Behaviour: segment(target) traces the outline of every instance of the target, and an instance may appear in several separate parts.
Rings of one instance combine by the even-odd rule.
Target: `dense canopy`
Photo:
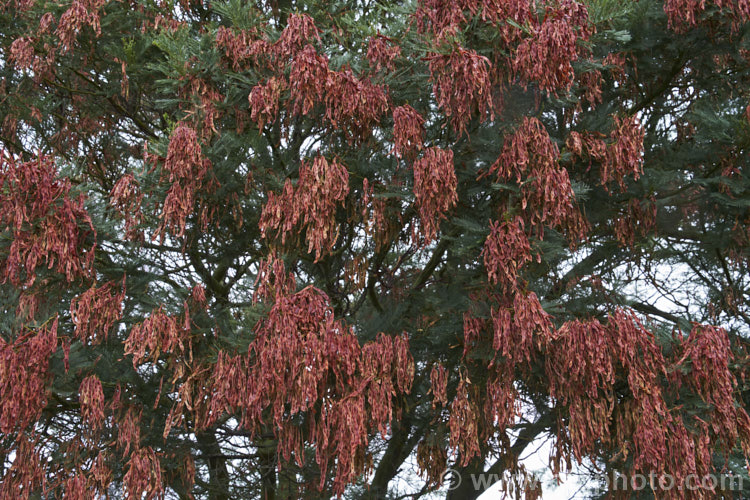
[[[748,479],[750,294],[750,4],[747,0],[314,0],[310,2],[218,0],[0,0],[0,499],[55,498],[418,498],[438,491],[458,499],[477,498],[488,485],[444,483],[444,471],[507,473],[519,483],[511,495],[538,498],[522,459],[531,444],[548,438],[552,472],[668,476],[684,486],[688,478],[730,473]],[[618,497],[710,498],[740,494],[703,481],[700,487],[608,492]]]

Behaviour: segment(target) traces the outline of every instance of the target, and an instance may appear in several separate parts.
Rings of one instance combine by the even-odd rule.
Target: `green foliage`
[[[653,387],[664,387],[664,404],[694,439],[718,410],[715,402],[690,385],[693,359],[681,358],[694,324],[723,326],[731,342],[729,369],[739,382],[726,393],[740,428],[749,397],[746,379],[749,326],[750,122],[750,46],[747,20],[710,2],[693,25],[679,27],[662,1],[588,0],[585,24],[557,11],[576,2],[536,2],[526,18],[493,18],[484,2],[399,2],[395,1],[226,2],[83,2],[93,17],[71,31],[72,47],[63,49],[65,1],[0,4],[0,197],[0,208],[11,214],[11,191],[3,176],[14,164],[32,165],[40,156],[55,158],[57,177],[71,180],[68,202],[82,195],[94,232],[83,239],[86,248],[96,243],[91,274],[68,278],[48,260],[23,271],[37,276],[33,283],[15,283],[0,274],[0,381],[24,331],[39,330],[57,316],[59,344],[49,360],[46,403],[30,428],[0,433],[0,481],[14,487],[13,457],[23,439],[36,439],[37,452],[52,459],[46,474],[49,498],[78,491],[64,480],[85,475],[89,490],[141,497],[129,475],[133,454],[120,443],[128,408],[139,412],[137,449],[157,453],[160,480],[141,490],[148,495],[187,498],[395,498],[411,492],[415,498],[439,490],[438,478],[447,465],[467,474],[484,470],[523,473],[517,459],[536,437],[552,437],[559,455],[549,466],[558,469],[575,458],[609,473],[643,471],[631,435],[596,436],[571,424],[571,403],[553,392],[569,374],[549,374],[567,324],[599,321],[615,339],[617,310],[639,314],[666,359]],[[294,310],[276,310],[278,296],[300,297],[309,285],[324,293],[333,323],[287,327],[308,337],[350,328],[360,347],[407,335],[414,369],[411,391],[393,385],[388,393],[390,435],[380,435],[374,411],[383,408],[364,388],[391,375],[363,376],[359,392],[336,378],[344,371],[333,361],[324,370],[333,382],[309,390],[321,399],[295,414],[286,400],[278,418],[270,401],[258,402],[258,424],[251,428],[241,422],[253,412],[219,390],[222,359],[238,355],[250,367],[263,358],[262,332],[277,316],[296,319]],[[313,430],[324,409],[361,396],[368,426],[349,471],[341,471],[343,451],[330,451],[330,468],[324,469]],[[533,293],[550,318],[550,335],[534,330],[525,362],[498,349],[494,320],[502,309],[522,315],[513,299]],[[518,217],[530,250],[509,287],[487,278],[493,257],[484,253],[493,221],[510,225]],[[71,304],[88,290],[110,283],[123,297],[117,319],[101,343],[80,337]],[[162,343],[138,360],[126,343],[158,310],[187,329],[185,350]],[[606,420],[613,435],[627,403],[641,400],[621,359],[610,383],[591,400],[616,402]],[[303,220],[303,208],[330,201],[332,189],[312,167],[319,156],[344,167],[347,193],[332,202],[331,216]],[[429,147],[452,152],[455,179],[446,174],[419,187],[413,166]],[[728,469],[745,476],[741,433],[730,443],[710,431],[712,470]],[[409,104],[425,121],[420,149],[396,155],[401,137],[393,110]],[[97,435],[82,413],[81,381],[94,374],[101,383],[107,418]],[[540,43],[543,24],[559,15],[572,31],[571,61],[561,41],[525,60],[520,45]],[[620,122],[635,116],[641,122],[643,150],[623,152],[642,172],[591,148],[626,149],[616,135]],[[34,219],[15,227],[0,216],[0,272],[13,263],[11,247],[24,234],[55,233]],[[273,280],[262,272],[262,262],[276,258],[296,277],[296,288],[277,296],[259,291]],[[327,64],[326,77],[305,88],[295,69],[307,44]],[[500,386],[521,410],[505,426],[489,408],[492,391]],[[379,67],[367,52],[378,33],[399,53]],[[423,11],[433,4],[463,19],[444,30]],[[302,451],[284,457],[280,450],[290,428],[300,429]],[[308,15],[317,30],[296,46],[291,27]],[[447,405],[438,404],[432,369],[445,366]],[[446,100],[436,94],[438,63],[459,54],[447,67]],[[93,485],[99,448],[108,450],[106,484]],[[465,451],[456,431],[475,426],[476,452]],[[252,100],[274,77],[284,83],[276,97]],[[527,124],[539,123],[545,134],[521,149]],[[574,434],[592,437],[583,457],[574,456]],[[532,155],[548,149],[560,155],[513,162],[518,149]],[[297,364],[345,357],[333,347]],[[30,36],[31,59],[22,61],[16,41]],[[468,481],[449,498],[477,498]],[[134,205],[118,190],[132,175]],[[464,322],[468,316],[482,323],[474,338]],[[475,413],[465,418],[455,409],[465,400]],[[575,133],[593,141],[575,152]],[[431,242],[424,227],[433,221],[440,229]],[[523,246],[516,240],[498,244],[509,253]],[[52,29],[38,29],[43,15],[52,15]],[[268,373],[242,384],[260,384],[278,374]],[[412,491],[398,491],[401,479],[416,482]],[[553,200],[533,198],[540,184]],[[327,222],[335,229],[330,242],[322,237]],[[676,389],[670,374],[682,374],[683,386]],[[103,319],[107,308],[98,305],[92,318]],[[468,113],[464,132],[453,120]],[[490,95],[493,112],[479,112]],[[282,222],[272,223],[275,199]],[[35,315],[21,306],[33,298]],[[471,72],[457,64],[471,57]],[[194,296],[205,289],[205,308]],[[585,352],[569,366],[584,365]],[[498,261],[502,271],[518,263]],[[177,141],[187,129],[196,137]],[[379,89],[387,96],[377,109]],[[554,204],[568,194],[573,202]]]

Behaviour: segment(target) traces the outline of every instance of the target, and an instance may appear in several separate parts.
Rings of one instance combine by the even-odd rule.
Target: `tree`
[[[750,101],[749,5],[743,0],[472,1],[138,2],[9,0],[1,6],[0,262],[2,322],[0,341],[0,498],[70,497],[291,498],[399,496],[395,479],[412,480],[415,499],[440,488],[446,466],[467,474],[485,471],[510,474],[524,486],[523,451],[540,435],[553,438],[550,468],[559,473],[578,463],[609,473],[670,475],[683,485],[688,476],[743,470],[750,453],[747,371]],[[655,491],[668,498],[732,495],[710,488]],[[467,480],[447,496],[474,499],[481,493]],[[542,491],[517,489],[518,496],[537,497]]]

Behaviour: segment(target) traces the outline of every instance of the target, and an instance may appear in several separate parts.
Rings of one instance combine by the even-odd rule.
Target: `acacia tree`
[[[748,261],[750,108],[750,6],[745,0],[420,1],[139,2],[9,0],[0,4],[0,141],[0,286],[2,313],[0,339],[0,497],[256,498],[387,497],[398,479],[414,480],[413,498],[440,488],[444,470],[508,472],[523,483],[522,451],[539,436],[552,437],[551,467],[556,473],[580,464],[624,474],[671,474],[681,485],[689,475],[742,470],[750,449],[750,420],[747,414]],[[725,493],[709,488],[660,491],[666,497],[716,497]],[[468,480],[448,496],[473,499],[480,494]],[[540,490],[515,491],[533,499]]]

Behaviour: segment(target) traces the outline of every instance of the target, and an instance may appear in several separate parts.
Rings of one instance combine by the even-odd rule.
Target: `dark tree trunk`
[[[277,495],[277,490],[276,457],[276,446],[264,442],[259,451],[261,482],[261,500],[275,500]]]
[[[369,490],[365,498],[374,500],[385,498],[387,494],[390,481],[398,474],[401,465],[414,447],[414,443],[409,438],[411,430],[411,414],[404,414],[400,421],[394,421],[392,427],[392,434],[385,452],[379,463],[372,481],[369,486]]]
[[[546,413],[535,422],[523,427],[516,440],[508,451],[508,455],[501,457],[485,471],[483,460],[474,459],[464,468],[455,470],[461,478],[453,477],[453,484],[459,480],[459,484],[446,495],[446,500],[474,500],[495,484],[490,481],[493,477],[500,480],[508,469],[508,464],[515,464],[523,451],[537,436],[547,428],[552,421],[551,413]]]
[[[209,475],[209,490],[208,492],[210,500],[230,500],[228,489],[229,481],[229,475],[226,464],[226,460],[222,455],[222,451],[215,436],[211,430],[196,435],[201,453],[206,459]]]
[[[474,500],[480,496],[486,489],[481,487],[477,488],[472,480],[472,474],[480,474],[484,471],[483,460],[474,459],[465,467],[460,469],[456,468],[456,473],[451,479],[450,489],[446,496],[446,500]]]

